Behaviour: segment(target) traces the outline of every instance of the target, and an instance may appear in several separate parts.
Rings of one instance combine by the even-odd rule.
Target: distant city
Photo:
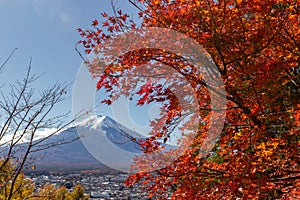
[[[126,180],[127,174],[119,173],[113,173],[113,172],[102,174],[104,173],[90,171],[69,173],[63,172],[50,172],[42,174],[29,173],[27,176],[30,179],[35,183],[35,188],[36,192],[40,190],[45,184],[51,184],[57,187],[64,186],[71,192],[75,185],[79,184],[84,187],[85,194],[89,195],[91,200],[125,200],[152,199],[147,197],[147,192],[142,190],[141,186],[137,185],[130,187],[125,186],[124,181]]]

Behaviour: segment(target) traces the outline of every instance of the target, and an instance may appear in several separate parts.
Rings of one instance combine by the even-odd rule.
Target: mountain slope
[[[48,140],[41,143],[42,145],[46,145],[51,143],[56,144],[61,143],[59,142],[69,141],[78,137],[77,131],[79,130],[79,134],[81,137],[85,137],[80,131],[82,129],[86,130],[90,130],[99,134],[103,135],[113,144],[118,148],[128,152],[137,153],[141,153],[141,149],[138,144],[131,139],[133,137],[137,138],[137,140],[142,137],[139,134],[129,129],[115,121],[107,116],[96,116],[82,122],[75,126],[69,128],[63,131],[58,134],[53,136]],[[86,148],[84,144],[81,139],[79,139],[72,142],[52,147],[48,149],[41,151],[32,154],[32,160],[35,160],[34,163],[38,169],[53,170],[85,169],[105,168],[105,166],[92,155]],[[101,141],[95,141],[97,145],[101,145]],[[107,152],[102,153],[109,153],[109,149]]]

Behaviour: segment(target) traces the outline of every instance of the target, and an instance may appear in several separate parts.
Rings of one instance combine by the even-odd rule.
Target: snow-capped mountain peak
[[[82,120],[78,123],[72,126],[79,127],[91,127],[93,129],[97,129],[97,127],[100,127],[103,121],[107,116],[105,115],[101,116],[100,114],[100,116],[96,115],[92,115],[92,116],[85,118],[87,119]]]

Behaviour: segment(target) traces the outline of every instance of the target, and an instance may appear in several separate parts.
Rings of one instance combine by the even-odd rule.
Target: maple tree
[[[93,29],[88,30],[78,29],[83,38],[79,43],[83,44],[86,53],[100,53],[102,48],[109,48],[109,39],[121,33],[141,27],[158,27],[171,29],[184,34],[203,46],[214,62],[224,82],[227,102],[226,118],[222,132],[212,151],[204,155],[201,151],[201,146],[211,124],[212,109],[210,99],[209,87],[198,73],[196,68],[179,55],[160,49],[142,48],[136,47],[137,50],[127,52],[110,63],[93,60],[88,66],[92,76],[99,78],[97,89],[104,88],[109,94],[109,98],[102,101],[109,105],[121,95],[140,95],[138,106],[154,102],[163,102],[162,117],[151,123],[152,127],[151,137],[139,143],[147,152],[159,149],[160,144],[155,141],[159,138],[169,139],[171,130],[179,124],[175,122],[185,116],[185,111],[174,93],[159,82],[147,77],[127,78],[143,64],[142,72],[155,74],[156,66],[160,62],[184,76],[195,92],[198,101],[193,110],[201,117],[191,119],[180,129],[188,129],[194,125],[196,134],[188,148],[173,163],[153,172],[143,171],[130,176],[127,181],[128,186],[141,181],[149,192],[149,196],[154,196],[158,199],[166,199],[170,196],[174,199],[229,199],[236,198],[271,199],[280,198],[292,199],[300,196],[300,139],[299,135],[300,115],[300,59],[300,17],[299,0],[269,0],[265,1],[231,0],[218,1],[208,0],[128,0],[132,5],[139,9],[139,15],[143,22],[139,25],[134,23],[125,12],[115,10],[114,15],[102,14],[103,22],[93,21]],[[146,160],[153,159],[146,156],[136,159],[136,166],[143,166]],[[147,81],[142,86],[136,83],[142,79]],[[182,83],[174,81],[177,86],[183,88]],[[110,58],[105,53],[101,58]],[[183,141],[192,139],[187,136]]]

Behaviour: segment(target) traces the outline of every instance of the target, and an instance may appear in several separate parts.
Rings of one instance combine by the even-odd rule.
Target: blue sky
[[[33,59],[33,68],[36,73],[46,73],[41,84],[48,85],[58,80],[69,82],[73,80],[82,61],[74,49],[76,43],[80,38],[76,29],[80,27],[89,29],[93,19],[100,19],[100,13],[105,12],[110,12],[111,8],[109,0],[51,0],[0,0],[0,15],[1,19],[0,24],[1,29],[0,34],[1,41],[0,52],[0,62],[4,60],[14,48],[19,48],[14,57],[9,63],[5,72],[11,74],[1,78],[2,80],[9,81],[23,76],[31,56]],[[131,13],[136,11],[127,3],[118,5],[123,9],[127,10]]]
[[[102,12],[111,13],[111,9],[110,0],[19,0],[0,0],[0,25],[1,29],[0,34],[0,64],[4,61],[14,48],[18,48],[13,57],[6,66],[5,73],[0,74],[1,83],[8,85],[18,79],[20,80],[24,76],[31,57],[32,61],[33,72],[37,74],[45,73],[36,83],[36,87],[42,89],[50,86],[57,82],[64,82],[69,83],[75,80],[78,71],[82,63],[81,59],[74,48],[76,43],[80,38],[76,29],[80,27],[87,29],[91,27],[92,20],[99,19]],[[144,125],[147,121],[148,117],[147,111],[149,108],[138,108],[129,115],[140,125]],[[70,90],[64,103],[59,105],[55,111],[66,112],[72,110],[72,90]],[[120,1],[116,6],[129,14],[138,13],[135,8],[125,1]],[[103,107],[100,114],[109,114],[110,112],[107,107]],[[149,112],[153,114],[153,106]]]

